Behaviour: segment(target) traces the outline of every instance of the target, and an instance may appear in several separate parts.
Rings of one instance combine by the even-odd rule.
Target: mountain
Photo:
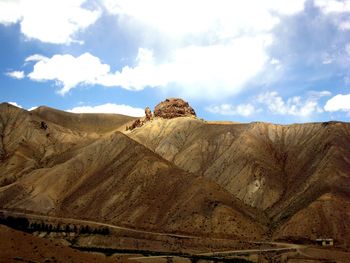
[[[6,103],[1,103],[0,109],[0,186],[4,186],[13,182],[24,175],[34,170],[45,167],[51,167],[58,163],[63,162],[70,158],[80,148],[91,143],[105,133],[113,129],[124,128],[124,124],[134,119],[134,118],[121,115],[89,114],[74,114],[43,107],[37,109],[29,112]]]
[[[269,228],[280,238],[292,237],[296,239],[308,238],[312,240],[321,237],[335,237],[340,242],[349,244],[350,232],[341,230],[343,225],[349,223],[349,206],[340,204],[349,204],[350,174],[350,124],[338,122],[315,123],[286,125],[278,125],[266,123],[231,123],[207,122],[194,118],[177,118],[168,120],[156,119],[128,133],[129,136],[180,167],[187,171],[201,175],[219,184],[228,191],[248,205],[255,207],[264,212],[270,219]],[[332,200],[327,202],[328,209],[337,216],[326,216],[322,213],[316,213],[319,217],[315,218],[315,213],[310,212],[319,208],[320,200],[324,200],[324,196],[330,196]],[[306,221],[304,229],[298,224],[299,220]],[[327,230],[318,225],[328,225]]]
[[[89,126],[90,120],[95,120],[98,116],[79,117],[81,124],[60,126],[41,117],[56,114],[57,110],[41,109],[39,113],[26,111],[7,105],[3,105],[1,115],[13,115],[4,127],[4,146],[6,157],[1,164],[5,167],[13,165],[13,182],[0,188],[0,207],[7,209],[17,209],[50,215],[88,219],[142,229],[191,234],[207,234],[231,236],[239,238],[260,238],[265,231],[265,227],[254,220],[255,210],[247,207],[214,182],[202,177],[182,170],[145,147],[118,131],[123,121],[117,122],[113,132],[108,129],[98,135],[90,128],[85,131],[82,127]],[[18,166],[24,162],[13,162],[17,155],[23,155],[22,147],[32,152],[41,151],[40,158],[33,158],[28,154],[31,166],[23,172]],[[58,112],[57,116],[51,117],[57,122],[65,113]],[[23,132],[29,136],[26,142],[21,141]],[[7,170],[1,170],[0,177],[7,177]],[[44,120],[47,125],[46,131],[39,124]],[[11,134],[9,125],[17,127]],[[10,132],[11,142],[7,137]],[[12,144],[18,141],[22,143]]]
[[[142,120],[122,115],[108,114],[75,114],[44,107],[29,112],[7,104],[0,104],[1,155],[0,168],[0,208],[17,209],[50,215],[87,219],[146,230],[194,235],[229,236],[238,239],[260,240],[265,239],[277,239],[293,241],[313,240],[317,238],[334,238],[337,245],[349,247],[350,201],[350,123],[332,122],[284,125],[256,122],[250,123],[210,122],[199,119],[194,115],[172,118],[153,117]],[[176,108],[176,115],[182,110]]]

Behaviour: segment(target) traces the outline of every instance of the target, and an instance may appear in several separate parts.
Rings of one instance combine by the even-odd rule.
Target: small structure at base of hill
[[[169,98],[164,101],[159,103],[154,110],[154,116],[166,119],[169,119],[181,117],[196,117],[196,114],[193,108],[185,101],[179,98]],[[126,127],[126,130],[132,130],[138,127],[142,126],[153,119],[153,114],[149,107],[145,107],[145,117],[135,120],[131,125]]]
[[[324,246],[333,246],[334,244],[334,240],[329,238],[328,239],[324,239],[320,238],[318,239],[316,239],[316,243],[319,245]]]

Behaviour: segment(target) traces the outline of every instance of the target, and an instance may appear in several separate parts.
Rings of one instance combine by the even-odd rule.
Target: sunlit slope
[[[342,192],[349,193],[350,185],[350,124],[337,122],[297,124],[293,125],[278,125],[266,123],[232,124],[209,123],[193,118],[179,118],[171,120],[156,119],[142,127],[126,134],[185,170],[202,175],[218,183],[227,190],[246,203],[264,211],[271,219],[269,226],[274,231],[290,220],[292,216],[311,205],[325,194]],[[340,209],[335,202],[330,205],[334,210],[342,213]],[[339,220],[335,217],[320,220],[333,220],[333,225],[337,225]],[[344,240],[341,232],[335,231],[334,236]],[[318,229],[314,235],[323,236],[322,229]],[[305,215],[312,220],[312,213]],[[297,226],[294,220],[289,224]],[[348,234],[342,233],[348,238]]]

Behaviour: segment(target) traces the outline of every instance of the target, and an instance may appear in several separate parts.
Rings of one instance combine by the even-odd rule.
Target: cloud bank
[[[211,0],[174,1],[166,0],[103,0],[99,1],[100,7],[86,9],[84,0],[64,1],[54,1],[38,0],[31,6],[42,6],[40,13],[24,1],[17,0],[11,4],[3,4],[4,9],[9,10],[10,15],[2,19],[2,23],[20,23],[22,32],[29,37],[52,43],[70,43],[76,41],[74,35],[94,23],[102,13],[116,18],[120,31],[142,31],[133,63],[126,65],[119,65],[118,70],[111,72],[111,67],[116,65],[109,65],[90,53],[84,53],[79,56],[57,54],[49,58],[37,54],[27,58],[25,63],[34,62],[34,68],[27,76],[33,81],[54,81],[60,88],[59,94],[64,94],[80,85],[99,85],[137,91],[150,87],[176,91],[178,95],[190,98],[201,98],[220,99],[237,94],[256,76],[263,71],[265,65],[277,60],[270,57],[268,50],[274,42],[273,30],[285,16],[291,16],[303,11],[305,0],[286,1],[272,0],[265,1],[253,0],[240,1],[222,0],[217,1]]]
[[[311,91],[303,98],[300,96],[295,96],[285,99],[280,96],[277,91],[272,91],[268,92],[262,93],[255,97],[250,98],[251,103],[234,105],[232,104],[223,104],[215,106],[210,106],[205,109],[209,112],[224,115],[239,116],[248,117],[261,112],[268,112],[276,115],[293,116],[300,118],[306,118],[316,114],[324,113],[323,112],[322,106],[319,105],[319,101],[322,97],[326,97],[332,94],[328,91],[321,91],[319,92]],[[326,106],[325,109],[327,111]]]

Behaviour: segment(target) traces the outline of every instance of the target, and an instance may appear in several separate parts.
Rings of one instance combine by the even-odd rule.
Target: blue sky
[[[43,105],[74,112],[95,112],[118,113],[135,116],[142,115],[146,106],[153,107],[167,97],[180,97],[190,102],[199,117],[209,120],[262,121],[286,123],[337,120],[350,121],[350,0],[269,0],[265,1],[253,0],[236,1],[226,0],[86,0],[0,0],[0,101],[13,103],[27,109]]]

